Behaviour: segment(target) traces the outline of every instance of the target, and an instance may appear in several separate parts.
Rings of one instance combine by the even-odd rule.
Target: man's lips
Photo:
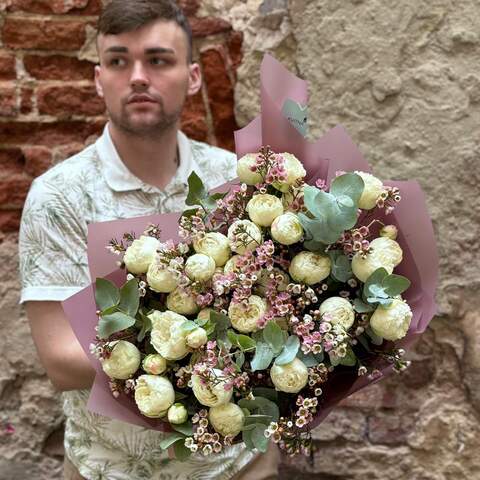
[[[143,103],[147,102],[152,103],[158,103],[153,98],[147,95],[135,95],[131,97],[130,98],[127,103],[129,104],[134,103]]]

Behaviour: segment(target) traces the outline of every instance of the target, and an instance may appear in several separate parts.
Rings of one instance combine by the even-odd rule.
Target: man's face
[[[98,45],[100,66],[95,67],[95,79],[98,94],[104,99],[108,113],[113,124],[126,133],[147,137],[156,136],[163,131],[175,125],[179,118],[187,95],[194,95],[199,89],[202,81],[198,64],[188,64],[188,42],[185,32],[174,21],[154,21],[134,31],[113,35],[98,35]]]

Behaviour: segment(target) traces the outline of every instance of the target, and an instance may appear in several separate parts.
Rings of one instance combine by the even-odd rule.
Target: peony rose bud
[[[109,357],[101,360],[102,368],[106,374],[108,376],[113,379],[120,379],[124,380],[129,378],[139,369],[141,358],[140,352],[135,345],[127,341],[119,340],[107,343],[108,347],[113,347]]]
[[[188,346],[195,349],[200,347],[207,343],[208,339],[206,332],[203,328],[199,327],[189,333],[186,337],[186,341]]]
[[[391,305],[387,307],[380,305],[375,310],[370,319],[370,325],[374,333],[387,340],[393,341],[401,339],[407,334],[413,315],[409,306],[405,301],[398,299],[393,299]]]
[[[136,274],[146,273],[156,254],[157,249],[160,245],[160,242],[156,238],[142,235],[139,239],[135,239],[132,243],[126,250],[123,260],[129,272]]]
[[[209,419],[212,426],[216,432],[223,436],[231,436],[232,438],[239,434],[243,427],[245,418],[245,414],[239,406],[233,403],[227,403],[216,407],[211,407],[209,410]]]
[[[193,247],[197,253],[202,253],[213,258],[217,267],[223,266],[231,256],[231,252],[228,238],[220,232],[208,232],[204,236],[193,243]]]
[[[308,379],[308,370],[305,364],[299,358],[294,358],[293,362],[283,365],[273,365],[270,371],[271,378],[276,390],[291,393],[297,393],[306,386]]]
[[[295,256],[292,260],[289,269],[290,275],[295,281],[304,283],[308,285],[313,285],[320,282],[328,277],[331,271],[331,261],[329,257],[308,251],[302,251]]]
[[[330,297],[321,303],[319,308],[321,315],[327,314],[329,317],[332,324],[340,324],[346,331],[354,324],[355,314],[352,304],[344,298],[340,297]]]
[[[237,174],[241,182],[242,182],[248,185],[254,185],[263,181],[262,177],[260,173],[252,171],[251,167],[253,167],[256,163],[257,154],[249,153],[238,159],[237,166]]]
[[[228,380],[224,376],[222,370],[217,369],[213,369],[213,373],[216,377],[215,383],[208,382],[205,384],[202,383],[202,377],[194,373],[191,378],[193,392],[198,401],[203,405],[211,407],[215,407],[229,402],[233,393],[233,388],[225,389]]]
[[[142,367],[145,372],[149,374],[156,375],[160,375],[166,371],[167,365],[166,359],[159,354],[148,354],[144,359],[142,363]]]
[[[396,240],[398,234],[398,230],[396,226],[394,225],[384,225],[386,226],[382,227],[379,233],[380,236],[388,238],[392,240]]]
[[[196,313],[200,310],[196,303],[193,295],[186,292],[183,289],[177,288],[167,296],[166,303],[167,308],[170,310],[183,315],[192,315]]]
[[[147,274],[147,282],[150,288],[155,291],[161,293],[169,293],[173,291],[177,286],[177,281],[174,275],[163,265],[152,261],[148,269]]]
[[[271,226],[271,234],[272,238],[281,244],[286,245],[291,245],[300,241],[303,236],[303,228],[299,219],[298,216],[290,212],[288,212],[275,218]]]
[[[250,218],[256,225],[266,227],[271,225],[275,218],[276,218],[283,213],[283,206],[281,200],[276,196],[268,194],[256,194],[249,201],[246,208]]]
[[[234,328],[243,333],[249,333],[258,330],[257,322],[265,313],[267,309],[267,304],[265,299],[256,295],[251,295],[248,299],[248,306],[246,306],[242,303],[237,303],[231,302],[228,311],[228,315]]]
[[[393,271],[393,270],[402,260],[403,253],[401,247],[396,241],[386,237],[378,237],[370,242],[371,252],[367,254],[365,258],[358,252],[353,256],[351,265],[353,273],[360,281],[365,282],[372,273],[379,268],[385,268],[390,275]]]
[[[248,220],[237,220],[228,228],[228,237],[232,251],[240,254],[244,254],[247,251],[255,250],[263,242],[261,230],[259,228],[256,224]]]
[[[188,414],[187,410],[183,404],[179,403],[174,403],[168,410],[167,417],[168,421],[172,424],[181,424],[185,422],[188,418]]]
[[[383,183],[379,179],[372,175],[368,173],[359,171],[354,172],[361,177],[364,182],[364,189],[358,203],[359,208],[367,210],[373,209],[376,205],[377,200],[384,191]]]
[[[137,380],[135,388],[135,401],[141,413],[146,416],[152,418],[159,418],[165,416],[170,406],[174,403],[175,397],[174,389],[170,381],[165,377],[154,375],[141,375]]]
[[[189,351],[186,341],[186,337],[188,333],[182,326],[188,319],[172,311],[161,312],[156,310],[148,316],[152,322],[151,339],[151,344],[161,356],[168,360],[178,360],[186,356]]]
[[[295,185],[298,181],[302,179],[306,176],[306,172],[302,164],[293,154],[289,153],[283,153],[279,154],[284,158],[285,162],[285,167],[287,175],[286,180],[279,182],[272,183],[274,187],[282,192],[287,192],[289,189],[289,187]]]
[[[215,272],[216,265],[214,259],[206,254],[198,253],[193,255],[188,258],[185,264],[185,272],[191,280],[204,282],[209,280]]]

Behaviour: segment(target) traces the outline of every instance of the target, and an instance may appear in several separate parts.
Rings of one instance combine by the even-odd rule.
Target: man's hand
[[[54,386],[60,391],[64,391],[91,388],[96,373],[74,334],[59,301],[30,301],[25,304],[32,334],[41,362]]]

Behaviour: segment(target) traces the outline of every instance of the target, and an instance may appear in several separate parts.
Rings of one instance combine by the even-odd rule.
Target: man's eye
[[[114,58],[109,61],[109,65],[114,66],[124,66],[126,62],[125,61],[124,59],[120,58]]]
[[[150,59],[150,63],[153,65],[162,65],[166,64],[166,61],[164,59],[156,57]]]

